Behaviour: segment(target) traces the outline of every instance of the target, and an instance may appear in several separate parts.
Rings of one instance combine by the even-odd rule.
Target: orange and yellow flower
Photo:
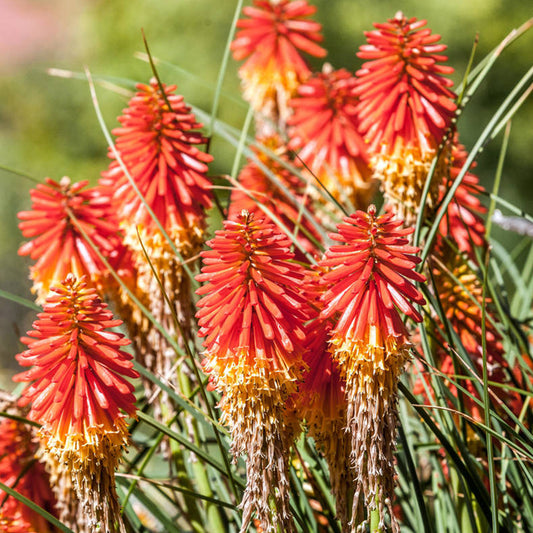
[[[128,379],[139,377],[132,367],[131,355],[121,349],[129,343],[122,334],[108,330],[123,323],[113,318],[94,288],[88,288],[84,279],[78,280],[71,274],[60,284],[53,288],[38,319],[33,325],[34,329],[20,340],[29,348],[16,356],[19,363],[32,368],[15,376],[14,381],[31,382],[21,395],[20,406],[31,404],[29,418],[42,424],[40,435],[52,462],[59,462],[72,477],[80,498],[84,503],[87,513],[95,523],[102,521],[102,527],[115,532],[114,520],[120,522],[119,507],[114,487],[114,472],[119,463],[122,449],[128,443],[128,432],[125,415],[134,416],[136,411],[132,385]]]
[[[321,182],[337,199],[344,200],[358,209],[367,207],[374,190],[365,143],[359,132],[357,109],[358,98],[353,91],[358,80],[345,69],[333,70],[329,65],[324,67],[323,72],[312,75],[309,79],[298,87],[296,97],[289,102],[294,114],[288,119],[289,148],[299,150],[298,155]]]
[[[307,293],[316,316],[308,326],[308,346],[303,359],[307,366],[300,388],[294,399],[297,414],[305,420],[309,435],[313,437],[323,453],[328,464],[332,494],[335,498],[337,517],[344,531],[348,529],[350,513],[348,500],[353,477],[350,462],[350,437],[345,430],[347,410],[346,393],[346,385],[337,363],[333,359],[329,349],[329,338],[333,325],[333,320],[322,320],[319,316],[323,304],[319,299],[325,287],[319,283],[318,270],[308,271]]]
[[[485,338],[487,369],[489,381],[503,385],[494,389],[493,399],[497,398],[513,409],[521,404],[519,394],[508,388],[513,386],[513,371],[506,359],[501,335],[496,326],[497,322],[494,317],[492,300],[488,295],[483,302],[483,291],[482,282],[476,273],[470,266],[464,256],[446,248],[446,253],[438,259],[434,256],[433,275],[436,289],[446,317],[450,325],[457,334],[467,354],[481,378],[483,370],[483,334]],[[466,370],[454,368],[452,359],[446,349],[441,349],[438,353],[441,363],[441,370],[446,374],[464,374]],[[478,420],[483,420],[483,414],[477,403],[465,395],[463,400],[471,415]],[[471,380],[467,380],[461,384],[474,396],[480,398],[479,393]],[[482,307],[486,307],[485,333],[482,329],[483,318]],[[452,385],[450,389],[457,396],[456,387]]]
[[[305,277],[302,267],[292,261],[289,239],[272,224],[245,212],[226,222],[208,244],[212,249],[202,253],[204,267],[197,280],[208,283],[197,291],[202,297],[198,304],[199,335],[204,337],[205,357],[203,365],[215,388],[223,394],[220,403],[223,421],[230,426],[234,456],[247,455],[247,484],[242,503],[244,532],[254,511],[263,529],[270,531],[274,523],[285,531],[293,531],[289,504],[288,460],[292,434],[285,416],[285,407],[289,398],[296,392],[302,371],[306,339],[305,322],[310,318],[307,302],[301,290]]]
[[[323,296],[324,308],[321,314],[324,319],[333,318],[336,322],[330,341],[332,354],[339,367],[342,378],[346,380],[347,407],[347,428],[352,436],[351,457],[355,472],[355,492],[352,513],[352,523],[363,522],[363,509],[379,509],[381,528],[384,524],[385,507],[390,511],[393,531],[399,530],[391,507],[394,490],[394,450],[396,423],[397,384],[402,371],[409,358],[409,333],[399,313],[403,313],[418,323],[422,319],[414,304],[424,304],[425,300],[413,283],[426,280],[423,276],[413,270],[420,261],[414,254],[419,250],[409,245],[408,235],[412,233],[412,228],[400,229],[404,221],[395,219],[391,212],[377,217],[375,206],[370,206],[367,213],[359,211],[344,219],[344,223],[337,225],[339,233],[330,235],[332,239],[341,243],[330,247],[320,265],[331,270],[321,276],[327,289]]]
[[[453,72],[453,68],[442,64],[448,58],[441,54],[447,46],[437,43],[441,36],[431,34],[431,29],[424,28],[426,21],[406,17],[399,11],[395,17],[382,24],[374,24],[376,30],[365,33],[368,44],[361,46],[357,56],[367,61],[357,73],[358,81],[355,91],[359,98],[358,111],[361,131],[368,142],[374,176],[380,179],[386,200],[391,203],[402,218],[412,219],[419,207],[423,190],[431,163],[450,128],[456,112],[455,95],[450,89],[452,81],[445,77]],[[430,206],[435,202],[439,179],[430,186],[428,202]],[[443,152],[439,167],[433,176],[442,176],[445,156]]]
[[[100,194],[98,188],[87,188],[88,181],[83,181],[72,184],[69,178],[63,177],[59,183],[49,178],[30,192],[32,200],[32,210],[19,212],[18,216],[21,221],[19,225],[24,237],[32,239],[20,247],[18,255],[28,255],[37,262],[31,268],[31,278],[34,282],[33,290],[37,292],[38,302],[43,303],[52,284],[62,281],[70,272],[79,277],[86,275],[93,284],[98,284],[106,275],[107,271],[105,266],[83,234],[81,228],[104,256],[109,256],[118,245],[119,239],[117,226],[107,217],[110,207],[108,197]]]
[[[257,202],[266,207],[287,229],[295,235],[302,249],[295,248],[296,259],[300,261],[307,261],[304,251],[314,256],[318,255],[317,244],[321,242],[321,238],[313,225],[301,211],[301,205],[305,206],[309,212],[313,212],[311,198],[306,193],[306,185],[302,179],[292,173],[278,161],[270,157],[262,150],[254,149],[260,164],[270,171],[280,183],[284,187],[289,191],[289,195],[269,177],[265,170],[252,160],[242,169],[239,175],[239,182],[242,188],[237,188],[232,191],[228,215],[228,219],[244,210],[270,222],[274,222]],[[258,142],[274,153],[281,160],[300,168],[297,162],[291,162],[288,157],[286,146],[278,135],[273,135],[265,138],[259,138]]]
[[[307,0],[254,0],[254,6],[243,7],[243,13],[249,18],[241,19],[236,23],[239,30],[231,46],[234,58],[239,61],[245,59],[245,63],[240,67],[239,72],[243,85],[244,97],[257,113],[275,122],[279,119],[284,123],[289,115],[288,102],[299,84],[307,78],[311,72],[300,51],[316,57],[325,57],[326,51],[316,43],[322,40],[320,24],[309,19],[316,11],[315,7],[308,5]]]

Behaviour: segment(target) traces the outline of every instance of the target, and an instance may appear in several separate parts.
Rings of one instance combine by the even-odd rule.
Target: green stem
[[[177,477],[179,485],[187,489],[192,493],[195,491],[188,473],[183,449],[181,445],[173,439],[169,439],[170,453],[177,471]],[[204,533],[203,521],[200,506],[197,499],[189,493],[182,493],[185,507],[185,514],[194,533]],[[169,426],[173,423],[174,419],[169,404],[161,403],[161,414],[164,425]]]
[[[194,478],[199,489],[202,494],[213,499],[214,495],[209,480],[206,469],[206,465],[197,458],[192,459],[192,469],[194,473]],[[206,510],[206,515],[208,527],[208,531],[225,531],[224,521],[221,510],[213,502],[206,502],[205,506]],[[200,446],[201,442],[199,437],[197,421],[188,413],[183,414],[187,418],[186,425],[191,428],[196,446]],[[191,380],[178,368],[178,378],[182,392],[188,397],[191,393]]]
[[[374,509],[370,511],[370,533],[384,533],[380,525],[379,499],[379,496],[376,495],[375,503],[376,505]]]
[[[195,491],[187,472],[185,460],[182,448],[176,442],[171,440],[170,444],[172,452],[172,456],[177,469],[177,478],[179,485],[189,490],[190,493],[182,493],[184,501],[186,514],[191,528],[194,533],[205,533],[205,528],[203,524],[200,508],[198,501],[192,494]]]

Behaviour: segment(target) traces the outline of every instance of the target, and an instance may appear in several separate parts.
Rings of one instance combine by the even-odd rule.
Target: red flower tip
[[[369,159],[364,141],[359,133],[357,110],[358,98],[353,91],[357,81],[346,69],[334,70],[329,65],[325,65],[323,72],[312,75],[309,79],[298,87],[296,97],[290,100],[289,104],[293,110],[292,116],[288,119],[289,129],[289,148],[299,150],[299,156],[330,190],[338,196],[341,192],[355,198],[357,204],[366,206],[370,196],[374,191],[370,183]]]
[[[454,83],[442,76],[453,73],[453,68],[439,64],[446,61],[447,57],[439,54],[446,49],[446,45],[436,44],[440,39],[440,35],[432,35],[430,29],[422,29],[427,21],[414,18],[408,19],[399,11],[395,17],[384,24],[374,24],[376,30],[366,33],[368,44],[360,47],[358,57],[368,60],[357,73],[358,81],[355,91],[361,100],[358,107],[361,129],[369,139],[371,152],[393,155],[400,147],[417,147],[423,154],[436,149],[450,125],[456,111],[455,94],[449,89]]]
[[[446,47],[436,43],[441,36],[431,34],[431,30],[422,28],[427,22],[408,19],[399,12],[396,17],[383,24],[375,24],[376,30],[366,33],[368,44],[361,47],[358,56],[368,60],[357,73],[358,81],[354,92],[359,96],[358,113],[361,131],[367,141],[374,177],[380,179],[386,202],[409,224],[413,222],[418,212],[430,167],[438,148],[451,128],[456,109],[455,95],[449,88],[453,83],[442,75],[451,73],[453,69],[440,64],[448,59],[440,54]],[[430,184],[426,205],[430,208],[435,204],[438,194],[438,179]],[[434,176],[442,176],[447,152],[442,151]]]
[[[202,252],[204,267],[196,280],[207,283],[196,292],[203,297],[198,303],[197,317],[200,327],[199,335],[206,338],[204,343],[209,361],[205,366],[207,372],[213,372],[215,379],[240,379],[238,375],[233,375],[237,366],[244,370],[267,368],[269,372],[282,374],[293,380],[299,371],[306,337],[304,324],[309,314],[306,299],[300,291],[305,275],[303,267],[291,261],[290,240],[273,225],[244,211],[233,219],[224,222],[224,229],[216,232],[216,237],[208,243],[212,250]]]
[[[32,368],[15,376],[14,382],[32,382],[22,393],[20,405],[31,404],[29,418],[43,424],[43,432],[66,448],[77,448],[77,441],[94,443],[94,435],[111,434],[123,444],[125,427],[124,414],[135,415],[134,388],[126,378],[138,378],[138,373],[132,369],[132,356],[121,349],[130,342],[123,335],[108,330],[121,324],[121,320],[115,320],[94,289],[88,288],[85,279],[77,280],[71,273],[62,283],[53,288],[38,318],[33,324],[34,329],[20,340],[29,348],[15,357],[20,364]]]
[[[213,158],[196,147],[208,141],[197,129],[203,127],[196,120],[189,106],[184,103],[183,96],[174,94],[176,86],[163,86],[164,96],[156,80],[152,80],[150,84],[139,84],[137,93],[130,101],[128,107],[118,119],[122,126],[112,131],[117,136],[116,149],[143,197],[165,229],[175,226],[182,228],[194,227],[204,215],[204,210],[211,206],[211,184],[206,177],[207,165]],[[123,224],[153,227],[154,223],[117,160],[113,162],[103,176],[114,184],[114,195],[119,219]],[[115,158],[111,151],[110,158]]]
[[[322,41],[321,25],[308,19],[317,10],[305,0],[282,0],[276,1],[254,0],[254,6],[244,7],[243,12],[248,18],[239,20],[237,24],[239,30],[231,46],[235,60],[248,59],[238,71],[244,83],[244,96],[256,110],[268,116],[280,107],[281,114],[286,114],[286,102],[293,93],[299,83],[305,79],[310,73],[309,67],[301,56],[300,51],[316,57],[325,57],[326,51],[316,43]]]
[[[51,285],[64,279],[70,271],[80,277],[85,275],[93,282],[99,281],[108,272],[105,266],[82,233],[82,229],[105,257],[109,256],[119,244],[118,227],[107,218],[110,208],[109,197],[102,195],[99,187],[87,188],[88,181],[73,183],[65,176],[59,183],[49,178],[30,192],[32,200],[32,210],[19,212],[18,217],[21,221],[19,226],[24,237],[33,239],[20,247],[18,254],[27,255],[37,261],[31,268],[31,277],[34,281],[34,288],[38,293],[38,300],[43,302]]]
[[[331,270],[322,276],[322,281],[328,288],[323,297],[325,305],[322,316],[326,318],[338,315],[338,322],[333,333],[333,342],[385,347],[390,343],[400,346],[407,344],[408,333],[400,317],[400,311],[419,323],[423,319],[412,303],[425,304],[423,296],[413,283],[426,281],[424,276],[413,270],[420,261],[415,254],[419,249],[409,245],[407,236],[413,232],[412,228],[401,229],[402,220],[394,220],[392,213],[376,216],[376,209],[372,204],[366,213],[359,211],[344,219],[344,223],[337,225],[339,233],[329,236],[342,244],[329,247],[320,265]]]
[[[304,181],[290,171],[277,160],[270,157],[261,150],[253,148],[259,160],[259,164],[252,160],[242,169],[239,175],[239,182],[242,188],[237,188],[232,191],[228,217],[232,218],[244,210],[250,213],[255,213],[257,218],[263,218],[266,222],[274,223],[257,202],[259,202],[278,218],[287,229],[297,235],[298,241],[305,251],[314,255],[318,253],[314,242],[321,242],[321,237],[306,217],[301,215],[301,208],[302,204],[312,213],[312,205],[311,198],[306,193],[306,185]],[[280,160],[299,167],[298,163],[289,160],[286,146],[278,135],[273,135],[268,137],[258,138],[259,142],[275,154]],[[291,194],[286,194],[282,188],[275,183],[259,165],[267,168]],[[295,248],[295,259],[304,262],[308,261],[304,253]]]

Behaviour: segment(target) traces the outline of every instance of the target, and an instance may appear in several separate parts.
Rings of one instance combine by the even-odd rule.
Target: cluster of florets
[[[245,11],[231,49],[236,60],[246,60],[239,70],[244,96],[255,112],[256,140],[237,179],[229,179],[232,190],[226,212],[218,201],[208,174],[208,139],[177,89],[156,79],[139,85],[113,132],[117,140],[108,153],[112,161],[96,186],[48,179],[31,192],[32,209],[19,213],[21,233],[29,240],[18,251],[34,260],[30,275],[43,310],[22,342],[28,347],[16,359],[27,369],[13,379],[28,383],[18,403],[29,408],[28,418],[39,424],[39,456],[56,479],[69,480],[87,518],[86,530],[124,531],[113,477],[129,437],[127,419],[136,415],[133,355],[123,349],[131,342],[113,329],[125,322],[137,361],[172,387],[177,387],[178,353],[203,337],[202,369],[210,378],[209,389],[220,393],[221,420],[230,428],[234,458],[246,456],[246,485],[242,501],[243,533],[254,517],[262,531],[294,531],[289,497],[291,447],[304,426],[325,454],[343,530],[362,531],[371,513],[377,513],[380,528],[400,529],[393,510],[398,384],[415,347],[413,331],[424,318],[433,323],[439,347],[435,354],[444,374],[452,374],[451,349],[439,334],[443,321],[456,332],[476,371],[490,364],[489,381],[506,383],[510,377],[496,320],[481,330],[482,306],[490,305],[475,274],[475,261],[486,245],[480,182],[471,172],[462,172],[467,156],[454,130],[457,106],[440,38],[424,27],[427,22],[398,13],[384,24],[376,24],[357,54],[364,62],[356,73],[326,65],[315,73],[302,54],[323,58],[321,25],[309,18],[317,11],[304,0],[256,0]],[[451,186],[462,178],[441,222],[425,266],[412,242],[415,220],[428,226]],[[0,520],[24,524],[32,522],[9,499]],[[216,202],[225,221],[208,242],[208,211]],[[441,302],[439,314],[428,306],[419,286],[431,276],[434,283],[426,289]],[[173,423],[173,404],[163,394],[157,413],[165,423]],[[467,380],[472,418],[480,418],[476,388]],[[372,202],[379,185],[386,203],[381,215]],[[5,423],[1,435],[21,439],[17,425]],[[0,464],[12,477],[24,475],[3,459]],[[123,320],[115,319],[103,300],[110,299]],[[153,383],[144,384],[147,396],[158,395]],[[518,407],[522,398],[510,393],[509,404]],[[200,299],[194,307],[193,284]],[[189,371],[180,380],[194,380]]]

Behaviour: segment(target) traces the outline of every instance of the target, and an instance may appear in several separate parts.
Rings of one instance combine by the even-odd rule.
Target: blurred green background
[[[134,55],[143,51],[141,28],[145,31],[153,55],[180,68],[161,65],[159,69],[163,81],[178,84],[187,101],[207,111],[212,108],[213,92],[237,1],[231,0],[34,0],[0,0],[0,165],[20,170],[41,179],[47,176],[58,179],[67,174],[74,180],[88,179],[94,182],[107,165],[107,144],[97,121],[86,82],[49,76],[46,70],[50,67],[80,72],[87,66],[92,74],[145,81],[150,78],[150,67]],[[476,34],[480,37],[475,60],[480,60],[512,30],[533,16],[532,0],[477,0],[419,1],[309,0],[319,9],[316,18],[324,27],[324,45],[329,51],[327,59],[335,68],[343,67],[355,71],[361,63],[354,53],[364,41],[363,31],[372,29],[372,22],[383,22],[401,8],[406,15],[427,19],[428,25],[447,44],[450,63],[456,70],[453,80],[457,83],[462,79]],[[505,52],[466,110],[459,124],[462,142],[470,149],[503,99],[533,63],[533,29]],[[22,239],[17,227],[16,211],[30,208],[29,191],[33,182],[0,169],[0,254],[2,261],[0,272],[0,290],[31,299],[28,271],[29,261],[16,255]],[[533,164],[533,104],[530,98],[514,120],[500,195],[529,213],[533,212],[532,174]],[[0,365],[10,375],[17,367],[13,355],[22,349],[17,338],[30,327],[35,312],[2,298],[0,302]],[[501,135],[479,156],[477,172],[486,188],[492,188]],[[125,96],[99,88],[98,94],[108,127],[112,128],[127,100]],[[234,149],[216,137],[211,145],[215,160],[211,173],[230,172]],[[237,127],[241,127],[247,108],[223,97],[219,117]],[[224,93],[239,98],[238,66],[231,60],[224,83]],[[496,236],[512,244],[517,239],[500,231]]]

